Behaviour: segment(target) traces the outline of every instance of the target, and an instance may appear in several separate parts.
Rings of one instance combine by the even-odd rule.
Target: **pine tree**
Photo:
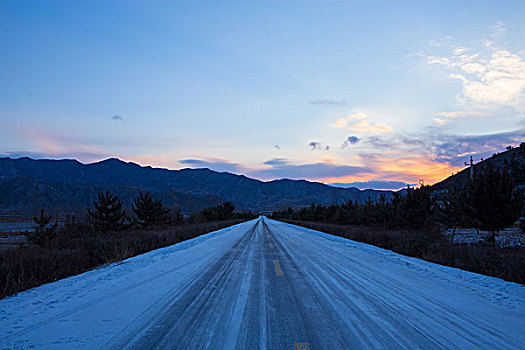
[[[31,233],[28,238],[31,242],[41,246],[46,246],[50,241],[56,237],[56,233],[57,223],[50,225],[51,220],[52,216],[45,215],[44,209],[41,209],[39,217],[33,217],[33,220],[37,226],[34,232]]]
[[[380,222],[383,227],[387,227],[389,224],[393,219],[393,211],[392,207],[393,207],[392,203],[387,199],[386,195],[383,194],[382,193],[376,202],[376,205],[375,205],[378,217],[378,222],[379,224]]]
[[[142,191],[134,201],[132,205],[132,209],[136,216],[138,220],[138,222],[143,228],[147,228],[154,225],[167,224],[170,220],[169,209],[164,206],[161,200],[154,200],[151,196],[149,192],[142,193]]]
[[[225,220],[232,219],[235,208],[233,204],[229,201],[228,201],[219,206],[219,220]]]
[[[501,230],[513,224],[519,217],[522,205],[523,193],[515,188],[512,178],[507,169],[497,170],[490,163],[481,172],[477,173],[467,186],[465,199],[471,224],[476,228],[489,231],[491,232],[490,242],[495,243],[496,233]]]
[[[465,222],[465,200],[464,191],[458,191],[454,186],[451,191],[442,199],[442,205],[438,211],[438,217],[439,221],[449,227],[452,226],[453,231],[452,232],[451,241],[455,240],[454,239],[457,226]]]
[[[173,211],[171,215],[170,222],[174,225],[180,225],[184,223],[184,217],[182,213],[180,208],[176,207]]]
[[[122,228],[126,217],[123,209],[122,208],[122,203],[118,197],[110,194],[107,190],[105,194],[101,193],[98,194],[98,201],[93,202],[94,206],[94,210],[88,209],[88,213],[93,223],[94,228],[104,233],[114,232]]]
[[[420,229],[428,225],[431,221],[433,212],[434,200],[429,186],[423,186],[417,189],[407,188],[405,196],[397,196],[394,194],[393,204],[395,219],[395,221],[399,227],[404,227],[414,229]]]
[[[218,221],[226,220],[235,218],[233,214],[235,209],[234,205],[230,202],[226,202],[218,206],[210,207],[206,208],[201,211],[200,214],[207,222]]]

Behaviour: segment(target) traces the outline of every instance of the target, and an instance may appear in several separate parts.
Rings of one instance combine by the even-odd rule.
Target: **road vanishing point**
[[[375,247],[262,217],[107,266],[23,292],[0,301],[0,349],[291,349],[525,349],[525,286],[411,258]]]

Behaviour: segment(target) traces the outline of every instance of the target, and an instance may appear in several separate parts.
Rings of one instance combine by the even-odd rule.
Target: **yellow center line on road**
[[[282,276],[283,274],[279,263],[278,260],[273,260],[274,265],[276,274],[278,276]]]
[[[273,246],[273,243],[271,242],[270,241],[269,246],[272,250]]]

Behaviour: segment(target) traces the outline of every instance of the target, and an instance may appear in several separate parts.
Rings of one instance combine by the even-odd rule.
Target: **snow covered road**
[[[0,349],[26,348],[89,349],[170,349],[365,349],[446,348],[525,349],[525,286],[519,285],[406,257],[374,247],[268,219],[260,219],[241,224],[80,275],[42,286],[0,301]]]

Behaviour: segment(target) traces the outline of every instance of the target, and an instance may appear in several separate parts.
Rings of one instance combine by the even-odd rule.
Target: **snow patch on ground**
[[[479,231],[473,228],[467,229],[463,229],[457,228],[455,234],[453,242],[455,244],[486,244],[491,234],[489,231]],[[501,247],[517,247],[515,246],[525,247],[525,234],[523,234],[519,228],[509,228],[496,233],[496,243]],[[451,237],[453,230],[449,229],[442,233],[446,236]]]

